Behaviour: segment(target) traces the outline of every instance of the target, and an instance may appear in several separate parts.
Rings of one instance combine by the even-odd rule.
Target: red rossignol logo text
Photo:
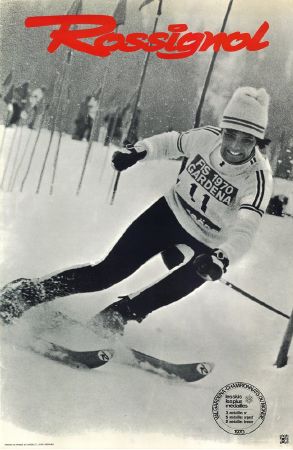
[[[117,24],[113,16],[105,15],[59,15],[57,16],[35,16],[26,18],[25,27],[60,26],[50,33],[51,42],[47,48],[50,53],[54,52],[62,45],[75,50],[99,57],[107,57],[116,51],[131,52],[141,51],[156,53],[157,57],[164,59],[181,59],[191,56],[197,52],[203,52],[211,48],[215,51],[235,52],[244,49],[251,51],[259,51],[269,46],[269,41],[263,39],[269,28],[269,23],[265,20],[253,35],[247,32],[236,31],[229,34],[222,32],[215,34],[209,31],[199,32],[190,32],[186,24],[170,24],[167,31],[149,34],[141,32],[131,33],[127,35],[115,32]],[[69,29],[75,25],[82,25],[82,29]],[[83,41],[83,39],[92,39],[92,43]],[[85,25],[91,25],[87,29]]]

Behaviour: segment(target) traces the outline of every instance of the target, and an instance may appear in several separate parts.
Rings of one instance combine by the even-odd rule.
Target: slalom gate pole
[[[62,137],[62,132],[60,129],[58,136],[58,141],[55,156],[54,155],[53,169],[51,181],[50,186],[49,194],[52,195],[53,195],[55,179],[56,175],[58,161],[59,157],[61,141]]]
[[[16,136],[18,132],[18,127],[17,125],[14,131],[10,146],[4,170],[2,177],[0,188],[4,190],[4,184],[8,169],[13,151],[15,142]]]
[[[30,156],[28,165],[20,187],[20,192],[22,192],[26,181],[29,175],[32,164],[32,163],[37,146],[40,136],[41,132],[45,119],[48,110],[50,105],[47,103],[44,110],[39,128],[37,134]]]
[[[276,313],[277,314],[282,316],[290,320],[290,316],[289,316],[283,312],[271,306],[255,297],[238,287],[224,279],[220,279],[219,281],[229,287],[241,294],[260,305]]]
[[[36,194],[39,193],[46,165],[57,124],[59,112],[60,113],[59,136],[57,147],[54,158],[53,165],[53,170],[50,185],[50,195],[53,195],[54,184],[58,161],[61,141],[62,137],[62,114],[64,110],[61,101],[64,89],[65,84],[67,82],[69,67],[72,64],[73,50],[70,49],[66,54],[66,57],[63,66],[63,72],[60,78],[59,94],[57,102],[56,111],[51,132],[49,143],[45,156],[39,179],[38,185],[36,190]],[[66,14],[67,15],[77,15],[81,14],[82,10],[82,0],[74,0],[72,4]],[[76,30],[78,26],[74,25],[70,30]]]
[[[52,128],[50,133],[50,137],[43,162],[37,186],[35,193],[39,194],[43,178],[47,163],[52,143],[56,129],[61,103],[63,90],[66,77],[68,64],[65,62],[63,65],[63,69],[59,80],[57,80],[57,84],[59,81],[59,91],[57,100],[57,104],[55,110],[55,114],[53,120]],[[67,51],[67,60],[71,59],[70,58],[71,51]]]
[[[288,360],[288,354],[290,346],[292,341],[293,331],[293,312],[292,310],[291,316],[288,323],[283,339],[277,358],[275,365],[279,368],[283,367],[287,364]]]
[[[142,89],[147,69],[149,60],[151,54],[152,53],[148,52],[144,60],[142,72],[141,73],[139,85],[134,105],[126,139],[131,142],[131,134],[135,120],[135,115],[141,99]],[[110,203],[110,205],[113,205],[118,187],[119,182],[121,174],[121,172],[117,171]],[[156,32],[157,27],[159,19],[162,13],[162,6],[163,0],[159,0],[158,10],[157,11],[155,20],[152,32],[152,34]]]
[[[10,111],[7,111],[7,113],[4,125],[4,129],[1,142],[0,149],[0,156],[1,156],[4,146],[4,144],[6,133],[7,128],[10,116]]]
[[[29,147],[29,142],[30,142],[33,130],[34,129],[30,129],[28,137],[24,147],[20,161],[18,163],[12,182],[11,188],[11,192],[13,191],[18,174],[27,153],[27,151]]]
[[[195,118],[193,128],[197,128],[200,126],[202,110],[204,105],[206,95],[210,82],[213,71],[217,56],[218,56],[218,52],[214,51],[213,55],[210,62],[204,84],[201,94]],[[233,0],[230,0],[221,28],[220,33],[224,32],[233,3]],[[178,176],[184,171],[188,159],[185,155],[182,160],[180,171]]]
[[[54,186],[57,169],[58,162],[59,158],[61,142],[62,138],[62,131],[64,123],[64,116],[67,114],[71,97],[71,86],[70,83],[67,87],[67,94],[66,103],[65,107],[61,106],[60,119],[60,125],[58,141],[57,147],[54,159],[52,176],[51,181],[49,194],[52,195],[54,190]]]
[[[199,103],[196,113],[196,115],[194,124],[194,128],[196,128],[200,126],[201,114],[205,99],[205,98],[208,88],[213,70],[214,66],[218,53],[219,52],[214,51],[208,70],[205,80]],[[222,25],[220,32],[220,33],[224,32],[230,12],[232,7],[233,1],[234,0],[230,0]]]
[[[82,187],[89,159],[92,149],[94,141],[95,136],[100,126],[100,122],[102,118],[102,110],[101,106],[104,99],[104,92],[109,72],[109,65],[108,63],[104,72],[104,75],[101,87],[101,93],[98,100],[98,109],[95,116],[92,126],[90,137],[87,147],[81,172],[76,192],[77,197],[79,195]]]
[[[16,149],[12,166],[10,178],[8,184],[8,191],[11,192],[12,190],[12,185],[16,169],[18,160],[19,160],[19,156],[21,151],[22,135],[23,135],[24,124],[21,125],[19,136],[18,139],[16,146]]]
[[[76,195],[79,195],[82,187],[90,155],[94,141],[95,135],[100,131],[102,116],[102,105],[104,100],[106,83],[109,75],[110,70],[109,63],[107,63],[103,78],[102,83],[99,90],[98,104],[98,108],[97,112],[93,121],[90,137],[85,155],[81,173],[76,192]],[[119,24],[118,24],[115,31],[117,33],[119,29]]]

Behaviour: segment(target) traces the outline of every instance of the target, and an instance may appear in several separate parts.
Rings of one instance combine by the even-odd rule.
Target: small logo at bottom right
[[[280,444],[289,444],[289,435],[287,434],[280,434]]]

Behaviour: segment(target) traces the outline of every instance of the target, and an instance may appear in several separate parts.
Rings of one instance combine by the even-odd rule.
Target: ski
[[[133,357],[133,361],[127,362],[126,363],[150,372],[169,378],[177,378],[187,382],[192,382],[199,381],[210,373],[214,367],[214,363],[198,362],[193,363],[177,364],[173,363],[154,357],[134,349],[129,349]]]
[[[201,380],[205,377],[213,370],[214,364],[210,362],[198,362],[178,364],[163,360],[134,349],[129,347],[105,348],[102,345],[100,349],[87,351],[79,351],[73,350],[40,337],[35,336],[34,342],[27,346],[31,351],[50,359],[75,368],[95,369],[104,365],[114,358],[119,363],[141,369],[148,372],[156,374],[165,378],[169,378],[178,379],[187,382],[193,382]],[[66,321],[72,325],[77,325],[85,329],[89,328],[75,319],[73,319],[61,312],[57,312],[54,316],[55,319]]]
[[[198,363],[176,364],[157,358],[131,348],[126,348],[123,357],[118,359],[118,362],[127,365],[168,378],[177,378],[188,382],[192,382],[200,380],[210,373],[213,368],[213,364],[202,362]],[[101,367],[113,358],[114,355],[120,352],[113,349],[101,349],[89,351],[75,351],[63,346],[47,341],[42,340],[41,347],[33,345],[29,346],[31,350],[48,358],[76,368],[85,368],[92,369]]]
[[[110,349],[100,349],[93,351],[75,351],[61,345],[42,339],[38,338],[34,343],[29,346],[30,350],[36,353],[52,360],[57,361],[72,367],[79,368],[87,368],[91,369],[100,367],[106,364],[114,355],[114,350]]]

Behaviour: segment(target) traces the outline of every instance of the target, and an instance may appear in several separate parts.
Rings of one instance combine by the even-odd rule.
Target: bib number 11
[[[209,200],[210,200],[210,196],[204,193],[203,198],[201,205],[201,210],[205,213],[207,209],[207,205]],[[191,200],[195,202],[194,195],[196,191],[197,187],[197,186],[194,182],[191,186],[190,193]]]

